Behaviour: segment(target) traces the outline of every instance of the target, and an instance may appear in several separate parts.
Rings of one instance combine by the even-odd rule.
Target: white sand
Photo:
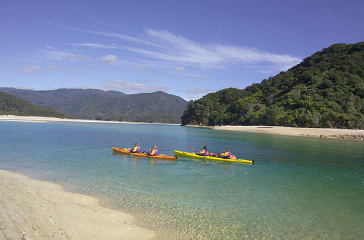
[[[61,186],[54,184],[31,179],[23,175],[15,173],[0,170],[0,239],[155,239],[156,235],[153,231],[134,225],[134,220],[131,215],[114,210],[100,207],[96,198],[78,194],[63,191]]]
[[[66,122],[113,122],[111,121],[104,121],[94,120],[74,119],[67,119],[51,117],[46,117],[28,116],[24,116],[4,115],[0,115],[0,121],[9,121],[28,122],[57,122],[61,121]]]
[[[364,140],[364,130],[348,129],[343,129],[321,128],[301,128],[291,127],[269,126],[217,126],[212,129],[221,130],[237,131],[250,132],[262,133],[295,136],[313,137],[326,138],[349,139],[356,140]]]
[[[76,119],[68,119],[64,118],[46,117],[28,116],[24,116],[4,115],[0,115],[0,121],[8,121],[29,122],[94,122],[101,123],[99,122],[106,123],[118,123],[139,124],[165,124],[167,123],[156,123],[136,122],[132,122],[122,121],[124,122],[116,121],[108,121],[96,120]],[[169,125],[180,125],[178,124],[167,124]]]

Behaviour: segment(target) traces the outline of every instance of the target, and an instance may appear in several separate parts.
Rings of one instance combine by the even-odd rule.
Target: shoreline
[[[71,119],[63,118],[49,117],[29,116],[25,116],[5,115],[0,115],[0,121],[7,121],[28,122],[79,122],[100,123],[117,123],[138,124],[158,124],[175,125],[179,125],[181,124],[165,123],[156,123],[140,122],[116,121],[95,120],[81,119]]]
[[[191,125],[187,125],[187,127],[200,127],[209,128],[215,130],[239,131],[246,132],[260,133],[281,135],[302,137],[325,138],[334,139],[351,140],[364,141],[364,130],[352,129],[345,129],[323,128],[303,128],[293,127],[271,126],[233,126],[229,125],[225,126],[217,126],[211,127],[205,126]],[[0,121],[7,121],[30,122],[82,122],[99,123],[140,124],[157,124],[176,125],[180,124],[157,123],[135,122],[128,122],[108,121],[96,120],[74,119],[65,119],[50,117],[22,116],[6,115],[0,115]]]
[[[345,129],[323,128],[306,128],[274,126],[232,126],[222,126],[206,127],[215,130],[239,131],[244,132],[259,133],[280,135],[302,137],[321,138],[332,139],[351,140],[364,141],[364,130],[350,129]],[[198,127],[200,126],[195,126],[191,125],[190,127]]]
[[[156,239],[157,235],[151,230],[135,225],[135,218],[130,214],[119,211],[106,208],[100,206],[98,199],[88,196],[64,191],[60,185],[33,179],[18,173],[0,170],[0,197],[1,201],[0,208],[0,239],[95,239]]]

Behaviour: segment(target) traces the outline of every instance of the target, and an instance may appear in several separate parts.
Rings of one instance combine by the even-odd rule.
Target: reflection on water
[[[108,207],[129,212],[137,216],[139,224],[157,231],[161,239],[356,239],[361,239],[364,235],[364,205],[363,201],[364,179],[363,142],[303,138],[239,132],[217,131],[206,129],[164,125],[97,123],[30,123],[0,122],[0,152],[0,169],[20,172],[39,179],[63,184],[67,190],[95,196],[100,199],[100,203]],[[175,161],[133,157],[126,155],[112,153],[111,147],[132,147],[136,141],[144,151],[156,143],[159,152],[173,156],[173,149],[189,151],[188,147],[200,150],[205,144],[211,152],[221,152],[227,147],[239,158],[255,160],[255,165],[227,163],[185,158],[179,158]]]

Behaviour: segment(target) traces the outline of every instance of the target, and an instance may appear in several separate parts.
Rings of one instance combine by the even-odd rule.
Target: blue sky
[[[208,93],[231,87],[242,89],[254,83],[258,83],[301,62],[302,59],[335,43],[356,43],[364,40],[364,0],[258,0],[254,1],[204,0],[118,1],[72,0],[55,1],[51,0],[28,0],[20,1],[0,0],[0,86],[41,90],[48,90],[60,88],[92,88],[121,91],[128,94],[161,91],[180,96],[186,100],[194,100],[200,98]]]

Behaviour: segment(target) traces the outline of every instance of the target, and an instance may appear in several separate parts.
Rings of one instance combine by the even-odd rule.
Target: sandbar
[[[139,227],[134,224],[134,217],[129,214],[99,206],[97,199],[92,197],[64,191],[60,185],[55,184],[32,179],[21,174],[0,170],[0,239],[147,239],[156,239],[156,234],[151,230]]]
[[[101,123],[99,122],[106,123],[117,123],[138,124],[158,124],[175,125],[179,125],[181,124],[165,123],[157,123],[139,122],[119,121],[112,121],[98,120],[78,119],[59,118],[53,117],[49,117],[29,116],[25,116],[5,115],[0,115],[0,121],[7,121],[28,122],[82,122]]]

